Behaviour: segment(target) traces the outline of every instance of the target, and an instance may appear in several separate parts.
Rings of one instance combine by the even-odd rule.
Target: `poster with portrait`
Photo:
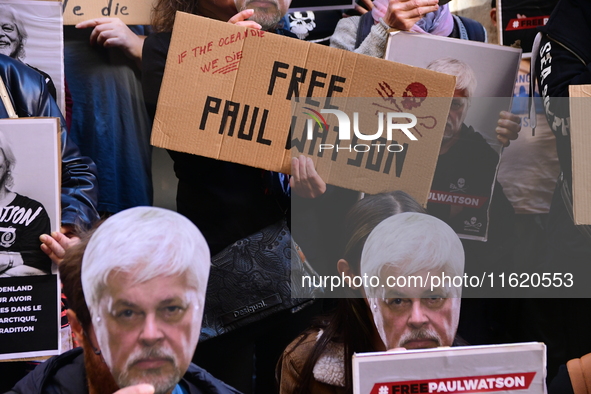
[[[456,78],[456,92],[447,121],[427,207],[428,212],[449,224],[461,238],[486,241],[488,237],[489,221],[489,205],[493,194],[497,171],[503,147],[496,137],[496,128],[500,111],[511,109],[511,100],[520,60],[520,49],[425,34],[399,32],[390,34],[385,59],[409,65],[460,76]]]
[[[509,46],[518,45],[522,48],[524,57],[531,57],[531,51],[534,39],[538,31],[537,28],[544,26],[547,22],[551,13],[558,1],[559,0],[497,0],[497,26],[499,30],[499,44]]]
[[[40,247],[39,235],[60,229],[60,175],[59,120],[55,118],[22,118],[18,119],[0,119],[0,360],[8,360],[16,358],[50,356],[59,353],[60,296],[56,269]]]
[[[61,2],[55,1],[31,0],[0,0],[0,54],[6,55],[18,60],[34,68],[42,74],[49,86],[50,91],[56,100],[63,114],[65,114],[64,71],[63,60],[63,35]]]

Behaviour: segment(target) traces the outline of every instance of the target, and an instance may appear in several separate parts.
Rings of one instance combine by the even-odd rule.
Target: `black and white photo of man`
[[[17,18],[16,13],[12,8],[4,4],[0,4],[0,53],[18,60],[23,61],[25,57],[25,50],[24,46],[28,36],[25,28],[20,18]]]

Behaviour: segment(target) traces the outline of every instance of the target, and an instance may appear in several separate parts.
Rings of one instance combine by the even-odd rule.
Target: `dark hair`
[[[63,260],[59,265],[58,269],[62,286],[62,291],[68,302],[69,307],[75,312],[78,319],[84,330],[88,331],[92,324],[90,313],[84,297],[82,286],[81,275],[82,259],[89,241],[96,228],[104,221],[100,220],[92,229],[87,231],[80,235],[80,241],[76,244],[67,250]]]
[[[496,0],[491,0],[491,8],[496,8]]]
[[[151,25],[155,33],[156,32],[168,32],[172,31],[175,19],[176,12],[180,11],[193,14],[198,14],[198,0],[158,0],[154,6],[151,13]]]
[[[309,329],[305,333],[291,350],[292,352],[311,335],[317,335],[318,330],[323,330],[323,334],[317,339],[308,358],[305,362],[300,375],[300,379],[293,393],[302,394],[309,393],[314,379],[313,374],[313,368],[330,343],[341,343],[344,348],[345,393],[352,393],[352,366],[350,361],[354,353],[376,351],[372,341],[375,330],[370,311],[364,299],[350,291],[349,297],[339,299],[336,309],[331,314],[320,319]],[[383,220],[395,214],[406,212],[414,212],[427,213],[407,192],[395,191],[366,197],[358,202],[349,210],[345,220],[345,234],[347,241],[343,257],[355,272],[359,274],[359,265],[364,243],[373,229]]]

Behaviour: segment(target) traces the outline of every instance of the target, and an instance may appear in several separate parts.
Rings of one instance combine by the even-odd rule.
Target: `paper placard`
[[[471,393],[480,392],[501,393],[542,394],[546,393],[545,377],[546,373],[546,346],[542,343],[524,343],[518,344],[475,346],[413,350],[394,352],[362,353],[353,355],[353,394],[392,394],[415,393]]]

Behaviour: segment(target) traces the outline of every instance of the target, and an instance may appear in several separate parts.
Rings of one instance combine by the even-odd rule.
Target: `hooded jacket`
[[[556,137],[557,147],[561,168],[568,183],[572,181],[572,172],[570,142],[570,129],[569,108],[567,98],[569,94],[568,89],[569,85],[591,84],[591,3],[587,0],[561,0],[555,8],[546,25],[539,29],[543,34],[535,67],[541,93],[544,98],[560,98],[547,101],[546,114],[550,126]]]

